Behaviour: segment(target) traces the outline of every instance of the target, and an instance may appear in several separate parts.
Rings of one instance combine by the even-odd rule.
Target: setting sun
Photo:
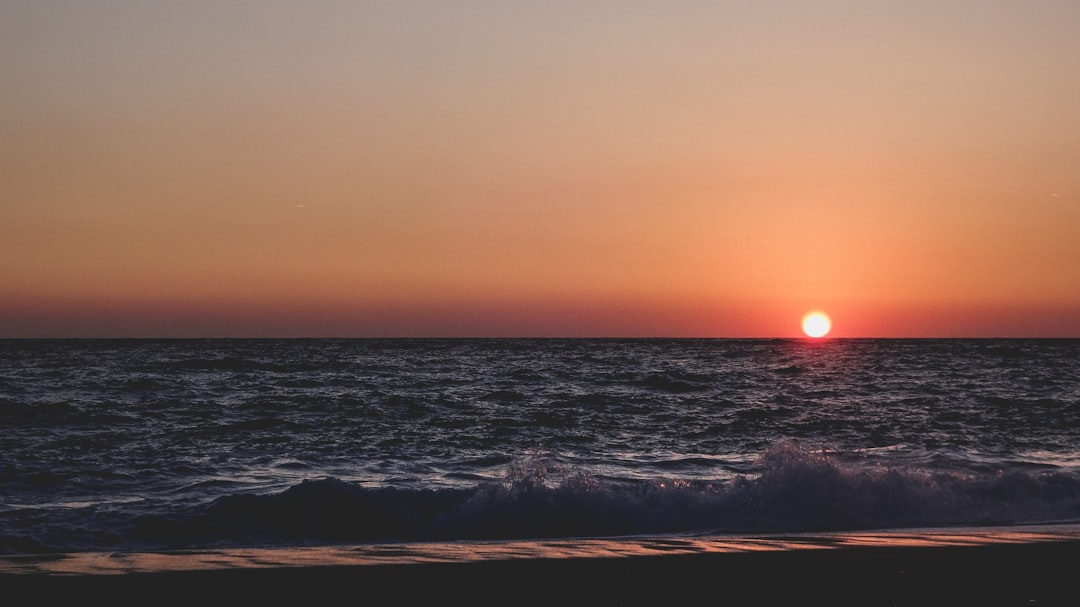
[[[822,337],[828,334],[831,328],[831,321],[828,316],[821,312],[810,312],[803,317],[802,324],[802,329],[807,336],[817,338]]]

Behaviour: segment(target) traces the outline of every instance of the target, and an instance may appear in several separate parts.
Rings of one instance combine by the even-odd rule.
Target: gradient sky
[[[0,0],[0,337],[183,336],[797,336],[804,311],[821,308],[833,316],[833,336],[1080,336],[1080,3],[1074,0],[738,1],[240,1]]]

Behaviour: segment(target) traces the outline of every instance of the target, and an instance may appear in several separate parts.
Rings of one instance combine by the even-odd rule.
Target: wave
[[[643,481],[597,475],[584,468],[562,466],[555,457],[541,454],[510,461],[504,478],[461,488],[422,489],[366,486],[332,477],[305,480],[282,491],[268,494],[232,493],[200,505],[118,517],[117,510],[83,511],[76,527],[70,518],[54,527],[45,520],[43,511],[7,511],[0,520],[0,552],[64,552],[84,550],[196,549],[214,547],[331,545],[354,543],[600,537],[681,533],[753,533],[1017,524],[1080,519],[1080,475],[1068,472],[964,472],[917,469],[860,467],[831,452],[814,451],[791,441],[771,445],[758,459],[751,473],[713,480],[669,478]]]
[[[786,441],[770,447],[757,461],[757,473],[719,481],[666,479],[645,482],[597,477],[582,469],[563,469],[549,457],[532,457],[511,463],[505,479],[464,489],[368,488],[334,478],[307,480],[275,495],[226,495],[201,510],[174,516],[144,516],[137,520],[129,535],[140,543],[177,546],[197,544],[305,544],[472,539],[506,539],[609,536],[686,532],[733,533],[737,532],[828,531],[907,527],[1009,524],[1080,518],[1080,477],[1070,473],[998,473],[981,475],[897,469],[863,469],[841,463],[833,454],[812,451]]]

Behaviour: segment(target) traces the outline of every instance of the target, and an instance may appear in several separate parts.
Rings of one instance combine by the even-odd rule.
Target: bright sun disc
[[[820,312],[811,312],[804,316],[802,322],[802,329],[807,336],[816,338],[826,336],[831,328],[831,322],[828,316]]]

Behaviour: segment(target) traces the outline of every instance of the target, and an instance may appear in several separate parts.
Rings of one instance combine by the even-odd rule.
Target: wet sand
[[[1080,525],[1037,526],[744,536],[680,536],[493,542],[467,542],[136,553],[85,553],[29,556],[0,556],[0,589],[37,599],[105,600],[112,604],[184,601],[218,604],[237,602],[411,604],[431,603],[595,605],[744,604],[773,605],[1080,605],[1075,571],[1080,561]]]

